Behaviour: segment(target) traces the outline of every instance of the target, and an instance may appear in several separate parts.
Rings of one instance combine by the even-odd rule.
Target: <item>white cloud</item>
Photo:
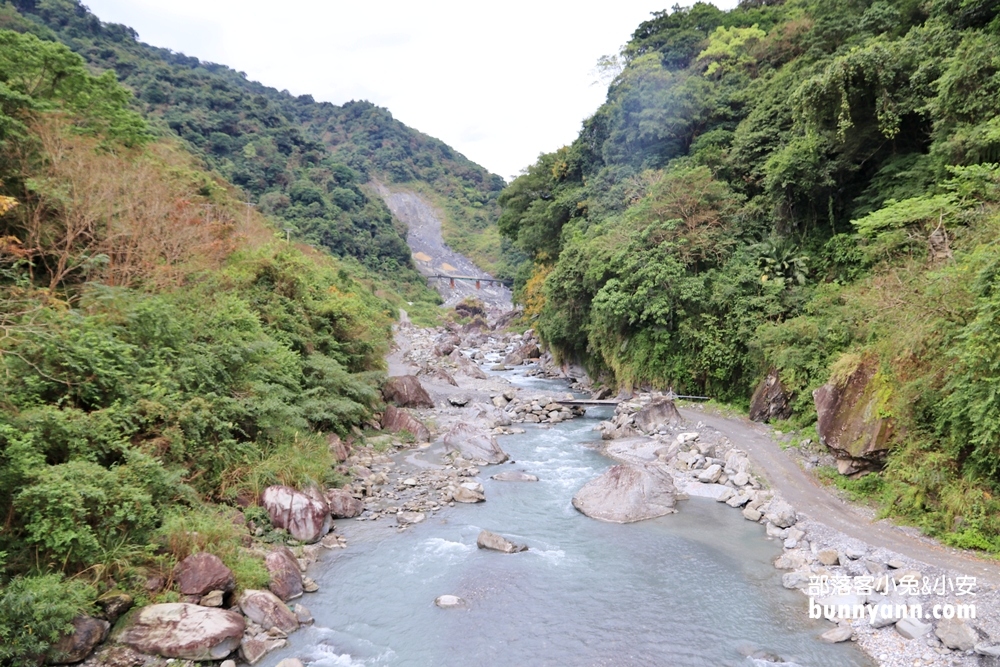
[[[136,29],[142,41],[229,66],[269,86],[339,104],[352,99],[367,99],[388,109],[402,122],[448,143],[473,160],[508,179],[533,162],[541,152],[550,151],[573,140],[583,120],[604,100],[605,87],[592,85],[597,58],[617,51],[640,23],[661,7],[644,0],[618,0],[613,3],[511,0],[505,3],[484,3],[454,0],[426,2],[401,1],[287,0],[281,3],[261,0],[88,0],[88,5],[102,20],[123,23]],[[719,6],[733,7],[737,0],[719,0]]]

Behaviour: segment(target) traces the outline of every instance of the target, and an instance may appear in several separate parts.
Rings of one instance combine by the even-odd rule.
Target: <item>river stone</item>
[[[454,501],[464,503],[475,503],[485,501],[485,496],[483,488],[481,484],[477,482],[465,482],[456,487],[452,495]]]
[[[498,481],[527,482],[536,482],[540,480],[536,475],[521,471],[505,471],[491,476],[491,479]]]
[[[412,375],[388,377],[382,388],[382,393],[387,403],[392,403],[399,407],[426,408],[433,408],[434,404],[416,376]]]
[[[718,464],[712,464],[697,476],[699,481],[705,484],[714,484],[719,480],[722,474],[722,466]]]
[[[658,517],[675,512],[676,492],[671,474],[658,467],[639,467],[627,464],[617,464],[599,477],[585,484],[572,499],[573,507],[591,518],[618,523],[626,523]]]
[[[905,617],[896,622],[895,627],[898,633],[907,639],[914,639],[922,636],[926,634],[932,629],[932,625],[923,622],[912,617]]]
[[[972,650],[979,640],[979,634],[962,620],[958,619],[943,619],[938,622],[934,632],[944,645],[951,649],[962,651]]]
[[[905,605],[902,601],[884,600],[873,605],[868,617],[871,627],[876,628],[880,628],[895,624],[907,614],[904,610]]]
[[[775,525],[781,528],[787,528],[795,524],[797,519],[794,508],[786,502],[782,500],[772,500],[764,512],[764,516]]]
[[[152,605],[142,608],[131,618],[129,623],[116,639],[143,653],[159,655],[165,657],[199,661],[220,660],[226,657],[238,647],[245,628],[245,618],[235,611],[205,607],[184,603],[168,603]]]
[[[820,637],[821,641],[829,643],[838,643],[846,641],[852,637],[853,631],[852,627],[848,624],[844,624],[826,631]]]
[[[492,434],[469,423],[459,422],[445,435],[443,440],[446,450],[458,452],[463,458],[470,460],[480,460],[492,464],[502,463],[508,459],[508,455],[501,449],[496,439]]]
[[[481,549],[486,549],[499,551],[505,553],[516,553],[529,550],[527,546],[516,544],[497,534],[486,530],[482,530],[477,539],[477,546]]]
[[[253,665],[260,661],[264,656],[273,651],[283,648],[287,645],[287,640],[283,638],[277,638],[268,636],[267,634],[262,633],[255,636],[245,636],[241,642],[239,652],[242,659],[249,665]]]
[[[467,608],[467,604],[465,600],[457,596],[447,594],[439,596],[435,600],[435,605],[444,609]]]
[[[73,631],[63,636],[52,648],[53,657],[48,659],[48,664],[70,664],[83,661],[93,650],[97,645],[104,641],[111,626],[108,621],[87,616],[81,615],[72,620]]]
[[[353,518],[359,516],[364,510],[364,503],[359,499],[354,498],[350,493],[342,489],[328,489],[324,495],[329,507],[331,515],[334,519]]]
[[[401,511],[396,514],[396,520],[399,525],[410,525],[419,523],[425,520],[426,516],[424,513],[412,511]]]
[[[810,582],[811,573],[807,570],[797,570],[792,572],[788,572],[782,575],[782,584],[785,589],[796,589],[801,588]]]
[[[201,596],[213,590],[220,590],[227,591],[232,590],[235,582],[233,573],[222,561],[218,556],[205,552],[190,555],[177,564],[174,570],[174,577],[182,595],[194,595]]]
[[[738,487],[747,486],[750,482],[749,473],[745,472],[739,472],[734,475],[732,479],[734,486]]]
[[[762,515],[760,511],[754,508],[750,507],[746,507],[742,512],[745,519],[756,522],[759,521]]]
[[[303,584],[303,588],[304,592],[309,593],[313,593],[318,591],[319,587],[317,583],[309,577],[305,576],[302,578]]]
[[[245,590],[241,596],[238,604],[244,615],[251,620],[266,629],[276,628],[286,633],[292,632],[298,628],[298,621],[294,614],[283,601],[269,591],[255,590]]]
[[[458,407],[463,407],[467,405],[471,400],[470,396],[461,395],[463,396],[454,395],[447,398],[448,402],[453,406]]]
[[[974,650],[977,654],[996,658],[1000,658],[1000,645],[992,645],[987,642],[982,642],[974,645]]]
[[[832,566],[837,564],[839,560],[839,553],[834,549],[826,549],[818,551],[817,555],[817,560],[822,564],[828,566]]]
[[[731,497],[733,492],[731,488],[725,485],[710,483],[690,482],[682,488],[690,497],[700,497],[707,498],[721,502],[725,502]]]
[[[102,610],[101,616],[106,620],[113,624],[126,612],[131,609],[134,603],[132,596],[126,593],[114,593],[105,596],[98,600],[98,604]]]
[[[277,485],[269,487],[262,493],[262,503],[268,512],[272,523],[275,527],[287,530],[294,539],[307,543],[316,542],[329,531],[331,519],[329,508],[325,500],[320,500],[290,487]]]
[[[265,566],[270,575],[269,590],[284,602],[299,597],[303,594],[303,583],[300,569],[295,555],[286,546],[279,546],[271,550],[265,557]]]

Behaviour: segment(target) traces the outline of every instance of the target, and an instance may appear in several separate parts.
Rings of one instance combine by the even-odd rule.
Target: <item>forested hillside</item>
[[[363,426],[382,403],[377,389],[396,305],[404,302],[396,287],[427,291],[425,286],[398,280],[408,263],[397,266],[396,278],[372,270],[350,255],[342,260],[303,244],[288,243],[284,232],[244,205],[243,192],[214,173],[178,139],[154,130],[135,109],[130,94],[110,71],[94,76],[80,57],[61,44],[26,33],[0,29],[0,508],[0,665],[39,665],[76,615],[115,595],[131,594],[137,602],[172,599],[154,583],[169,581],[174,563],[195,551],[215,552],[233,570],[238,588],[265,586],[269,578],[261,558],[241,547],[238,506],[265,526],[267,514],[254,504],[264,486],[337,484],[327,438]],[[350,213],[359,224],[382,208],[369,200]]]
[[[241,187],[255,205],[298,238],[325,247],[338,256],[352,256],[382,273],[394,274],[412,269],[404,233],[376,194],[362,186],[371,179],[422,191],[445,214],[445,239],[458,250],[469,254],[487,269],[504,272],[496,220],[496,197],[505,182],[437,140],[403,125],[386,110],[365,102],[351,102],[342,106],[317,102],[309,95],[296,96],[255,83],[233,69],[141,43],[130,27],[102,22],[77,0],[15,0],[0,7],[0,27],[27,32],[65,43],[99,71],[112,70],[134,94],[134,107],[150,118],[154,133],[175,133],[227,180]]]
[[[583,360],[597,377],[622,386],[650,385],[745,404],[770,369],[775,371],[790,402],[793,427],[809,427],[818,417],[812,392],[825,384],[857,438],[842,444],[845,471],[882,470],[878,475],[841,483],[956,544],[1000,551],[1000,329],[1000,48],[1000,6],[991,0],[880,0],[747,2],[727,13],[702,3],[657,14],[638,28],[618,58],[606,61],[614,76],[605,104],[588,120],[574,144],[544,156],[501,194],[501,232],[531,258],[519,271],[518,293],[544,340],[560,357]]]

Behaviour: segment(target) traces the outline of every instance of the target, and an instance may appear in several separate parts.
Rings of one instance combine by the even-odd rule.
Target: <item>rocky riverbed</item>
[[[144,607],[84,664],[129,667],[158,664],[166,658],[194,661],[233,659],[252,665],[286,644],[288,634],[312,622],[307,595],[319,588],[309,576],[309,566],[348,544],[329,519],[362,521],[402,533],[455,505],[486,501],[482,477],[483,466],[505,464],[491,476],[497,481],[532,482],[539,478],[510,460],[496,437],[524,432],[524,424],[543,429],[581,416],[582,408],[561,404],[575,395],[514,386],[503,376],[519,367],[545,377],[567,373],[542,355],[532,334],[505,333],[480,326],[418,329],[403,322],[397,329],[397,349],[389,359],[390,376],[383,390],[388,406],[363,431],[343,440],[331,435],[330,446],[346,483],[339,489],[268,488],[261,499],[274,526],[287,534],[288,547],[253,542],[263,530],[247,521],[249,547],[263,559],[272,578],[268,589],[232,594],[232,573],[213,557],[200,553],[182,562],[173,578],[181,596],[178,602]],[[932,567],[840,533],[822,524],[822,517],[804,517],[767,483],[767,470],[759,470],[740,444],[701,422],[683,418],[668,397],[645,392],[618,403],[613,416],[599,425],[603,453],[620,463],[579,489],[572,502],[579,511],[600,520],[623,523],[684,511],[684,500],[695,496],[713,499],[761,526],[761,539],[779,540],[783,551],[773,565],[783,571],[782,585],[803,592],[802,611],[847,607],[860,618],[834,620],[816,639],[830,642],[855,641],[879,666],[1000,665],[1000,593],[979,581],[970,588],[962,573]],[[916,603],[929,612],[937,606],[976,604],[975,619],[904,619],[897,605]],[[479,547],[514,552],[523,548],[502,536],[483,533]],[[465,600],[445,593],[436,602],[441,608],[466,608]],[[781,664],[777,655],[748,656],[753,665]],[[107,625],[78,632],[82,639],[107,633]],[[576,389],[585,389],[578,372],[572,372]]]

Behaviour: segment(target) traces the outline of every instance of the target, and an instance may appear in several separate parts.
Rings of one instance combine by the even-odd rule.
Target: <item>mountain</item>
[[[1000,7],[990,0],[850,0],[843,2],[746,0],[729,13],[705,3],[658,13],[639,26],[619,56],[603,63],[614,77],[605,101],[571,145],[544,156],[501,194],[501,232],[530,258],[518,271],[517,293],[539,333],[558,357],[582,360],[597,378],[610,385],[662,387],[748,406],[756,390],[775,399],[763,414],[792,420],[781,427],[824,442],[837,456],[840,470],[861,480],[832,476],[839,485],[957,545],[1000,550],[1000,436],[998,287],[1000,202]]]
[[[315,102],[311,95],[294,96],[249,80],[231,68],[139,42],[134,29],[101,21],[77,0],[16,0],[0,10],[0,28],[31,32],[42,38],[60,41],[85,58],[96,72],[111,70],[135,96],[134,105],[160,134],[176,133],[220,175],[242,188],[256,206],[301,240],[323,246],[338,256],[353,256],[372,268],[388,273],[412,269],[403,226],[396,222],[376,194],[364,186],[370,180],[419,191],[443,212],[445,239],[458,251],[467,253],[485,269],[503,273],[499,235],[496,230],[496,197],[505,182],[442,143],[395,120],[388,111],[366,102],[350,102],[342,106]]]

